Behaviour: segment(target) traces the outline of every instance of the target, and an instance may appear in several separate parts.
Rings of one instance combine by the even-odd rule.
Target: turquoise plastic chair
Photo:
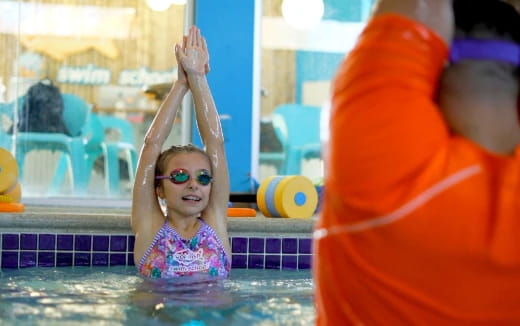
[[[285,104],[277,107],[272,114],[272,122],[274,130],[282,146],[285,155],[282,167],[278,173],[282,175],[300,175],[302,162],[304,159],[321,158],[320,123],[320,114],[321,110],[319,107],[313,106],[294,104]]]
[[[90,111],[87,122],[82,131],[85,145],[85,162],[86,170],[89,171],[88,180],[88,184],[94,170],[94,165],[97,159],[103,158],[103,163],[105,187],[105,192],[109,195],[116,196],[121,193],[121,184],[119,160],[123,159],[127,164],[128,169],[129,181],[133,183],[137,162],[137,154],[134,145],[134,136],[131,124],[125,120],[111,116],[99,115]],[[63,182],[62,177],[69,165],[66,157],[62,155],[57,170],[53,184],[53,191]],[[111,140],[107,139],[106,134],[110,130],[115,131],[118,135],[118,140]]]
[[[23,169],[26,157],[28,153],[34,150],[43,150],[60,151],[65,155],[65,159],[69,162],[70,170],[61,169],[59,164],[55,171],[54,179],[51,185],[51,189],[59,186],[57,180],[63,180],[64,176],[58,174],[68,171],[71,175],[72,187],[72,193],[80,195],[86,193],[90,171],[86,169],[84,139],[82,133],[82,129],[84,126],[90,110],[90,106],[83,99],[76,95],[63,93],[62,96],[64,107],[63,116],[65,125],[72,136],[59,133],[23,132],[18,132],[14,135],[10,135],[3,132],[0,142],[12,148],[13,142],[15,140],[15,146],[14,150],[19,169],[20,179],[23,175]],[[24,95],[16,101],[3,108],[3,113],[7,112],[10,119],[13,120],[16,104],[19,110],[24,101]]]
[[[86,186],[90,183],[95,161],[103,153],[104,131],[100,121],[94,113],[89,111],[86,122],[81,129],[81,137],[84,148],[84,167],[86,175]],[[61,186],[68,171],[72,168],[71,163],[66,153],[62,153],[55,172],[50,188],[49,193],[53,195],[59,194]]]
[[[120,194],[121,190],[120,168],[119,161],[121,158],[127,163],[129,180],[133,184],[137,163],[137,153],[135,147],[135,139],[132,125],[126,120],[112,116],[104,115],[97,115],[98,118],[104,130],[105,135],[110,130],[115,131],[118,135],[118,140],[111,140],[105,139],[102,145],[105,158],[104,166],[105,174],[106,188],[109,194],[114,195]]]

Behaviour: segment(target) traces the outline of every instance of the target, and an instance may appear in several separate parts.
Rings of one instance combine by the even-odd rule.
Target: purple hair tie
[[[455,63],[463,59],[472,59],[491,60],[514,64],[515,66],[520,66],[520,45],[513,42],[489,40],[465,39],[457,39],[453,41],[450,51],[450,55],[449,59],[451,63]]]

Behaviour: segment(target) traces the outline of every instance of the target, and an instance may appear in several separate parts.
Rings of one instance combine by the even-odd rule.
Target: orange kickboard
[[[256,217],[257,213],[255,209],[249,208],[228,208],[228,217]]]
[[[0,203],[0,212],[23,212],[25,208],[24,204],[20,203]]]

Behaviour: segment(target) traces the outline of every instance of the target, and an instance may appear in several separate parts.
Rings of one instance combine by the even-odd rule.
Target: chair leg
[[[63,184],[66,173],[71,173],[69,168],[71,165],[70,159],[69,159],[67,154],[61,153],[57,166],[55,170],[53,180],[52,178],[48,193],[51,195],[59,194],[62,183]]]
[[[286,156],[285,169],[285,173],[288,175],[300,175],[301,173],[301,165],[302,161],[301,152],[298,150],[288,150]]]
[[[112,146],[108,144],[105,149],[105,175],[106,189],[110,195],[116,195],[120,193],[119,187],[120,183],[120,179],[119,158],[118,154],[119,150],[116,146]]]
[[[86,159],[84,147],[82,143],[78,141],[79,142],[71,142],[71,161],[73,176],[73,193],[79,195],[83,195],[87,193],[88,187],[88,182],[89,176],[87,171],[85,157]]]
[[[129,168],[130,172],[130,180],[133,182],[135,178],[137,163],[137,154],[134,150],[130,150],[129,152],[130,160]]]

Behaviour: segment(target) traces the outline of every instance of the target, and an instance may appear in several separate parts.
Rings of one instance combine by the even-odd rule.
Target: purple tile
[[[92,266],[108,266],[108,253],[93,253],[92,258]]]
[[[1,267],[4,268],[18,268],[18,252],[7,252],[3,251],[2,254]]]
[[[266,255],[265,258],[265,269],[280,269],[281,263],[281,256],[279,255]]]
[[[232,255],[232,268],[247,268],[247,255],[239,255],[236,254]]]
[[[267,238],[266,241],[266,253],[280,253],[281,251],[281,239],[279,238]]]
[[[135,241],[135,237],[134,235],[130,235],[129,237],[128,235],[128,250],[129,252],[133,252],[134,248]]]
[[[118,254],[110,254],[110,266],[121,265],[126,265],[126,254],[120,253],[116,253]]]
[[[110,237],[110,251],[125,252],[127,247],[127,236],[115,235],[114,235]]]
[[[247,238],[239,237],[234,237],[232,240],[232,253],[247,253]]]
[[[20,249],[25,250],[36,250],[37,248],[37,234],[21,234],[20,237]]]
[[[54,234],[39,234],[39,249],[42,250],[55,250],[56,242],[56,235]]]
[[[312,243],[310,238],[306,239],[301,239],[297,240],[299,241],[298,248],[299,246],[299,253],[304,254],[311,254],[312,249],[311,246]]]
[[[264,256],[262,255],[249,255],[248,258],[248,268],[251,269],[263,269],[264,267]]]
[[[2,249],[18,249],[19,247],[19,235],[17,234],[2,234]]]
[[[265,239],[263,238],[249,238],[249,253],[264,253]]]
[[[55,267],[55,253],[53,252],[38,252],[38,266],[41,267]]]
[[[94,235],[93,238],[93,251],[109,251],[109,236],[101,235]]]
[[[70,252],[58,252],[56,256],[56,266],[72,266],[73,264],[73,254]]]
[[[90,259],[91,261],[91,254],[89,253],[75,253],[74,258],[74,266],[90,266],[91,264]]]
[[[297,268],[297,256],[293,255],[283,255],[282,258],[282,269],[287,269],[296,270]]]
[[[310,255],[299,255],[298,258],[298,269],[310,269],[311,267],[311,260],[312,256]]]
[[[57,237],[57,249],[60,250],[73,250],[73,235],[69,234],[59,234]]]
[[[78,251],[91,251],[91,246],[92,236],[90,235],[75,235],[75,250]]]
[[[134,260],[134,256],[133,253],[128,253],[127,256],[127,265],[130,266],[135,266]]]
[[[31,267],[35,267],[37,262],[37,255],[36,251],[21,251],[20,254],[20,263],[19,261],[20,268]]]
[[[296,254],[297,252],[297,247],[298,243],[296,238],[284,238],[282,241],[282,253],[287,254]]]

